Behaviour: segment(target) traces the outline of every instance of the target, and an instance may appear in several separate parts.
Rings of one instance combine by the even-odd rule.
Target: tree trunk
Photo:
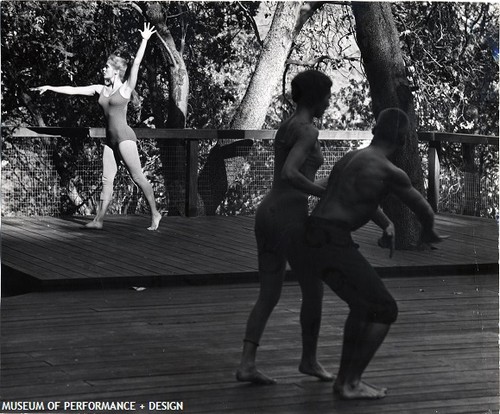
[[[165,124],[166,128],[179,129],[185,129],[189,89],[189,79],[185,63],[181,53],[177,50],[174,40],[166,23],[162,5],[158,3],[151,3],[148,8],[147,14],[157,31],[158,46],[165,64],[168,69],[169,89],[168,114]],[[160,151],[164,174],[165,186],[169,194],[168,207],[168,215],[185,215],[186,163],[186,141],[180,140],[159,140]]]
[[[352,7],[355,18],[357,39],[370,88],[375,119],[383,109],[391,107],[398,107],[407,113],[410,121],[410,134],[403,149],[397,151],[392,160],[396,165],[404,170],[409,176],[414,187],[422,193],[424,188],[421,162],[418,151],[417,123],[414,107],[413,99],[405,70],[405,65],[399,42],[399,35],[395,25],[390,3],[378,2],[353,2]],[[417,244],[420,231],[420,227],[415,215],[394,196],[390,196],[383,204],[383,209],[395,224],[396,230],[396,249],[409,249]]]
[[[231,123],[231,129],[257,129],[262,127],[276,87],[284,72],[285,64],[291,48],[296,37],[303,25],[324,2],[279,2],[276,9],[270,29],[267,35],[256,67],[244,97]]]
[[[245,95],[232,120],[231,129],[257,129],[262,127],[273,96],[274,90],[284,71],[286,61],[294,40],[305,22],[318,8],[322,6],[323,2],[280,2],[277,6],[270,29],[267,35],[255,70],[246,91]],[[228,187],[226,168],[226,163],[234,163],[239,161],[230,160],[235,155],[229,155],[237,148],[246,147],[247,152],[251,146],[250,142],[241,141],[226,143],[222,141],[212,148],[199,177],[199,191],[205,207],[205,214],[210,215],[215,214],[216,210],[225,197]]]

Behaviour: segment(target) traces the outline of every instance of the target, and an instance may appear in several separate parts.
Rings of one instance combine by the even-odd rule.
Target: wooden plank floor
[[[136,412],[160,413],[147,407],[149,401],[180,401],[185,413],[271,413],[278,414],[343,413],[348,414],[497,413],[499,408],[498,349],[498,274],[488,274],[406,277],[386,278],[386,284],[397,300],[400,308],[399,318],[365,374],[368,381],[390,388],[386,399],[370,402],[346,402],[333,399],[330,383],[322,383],[297,372],[301,348],[299,322],[300,292],[295,282],[286,282],[281,300],[272,316],[259,349],[259,367],[279,380],[276,386],[260,387],[239,383],[234,380],[234,372],[239,360],[245,323],[258,292],[256,283],[225,284],[152,288],[141,291],[130,289],[108,289],[37,292],[3,298],[1,316],[1,399],[21,401],[133,401],[145,403],[147,408]],[[348,309],[328,290],[325,296],[319,356],[324,365],[334,373],[338,368],[343,323]],[[112,222],[117,227],[129,224]]]
[[[191,218],[173,217],[163,218],[159,231],[147,232],[148,218],[141,216],[109,216],[102,231],[83,230],[82,225],[88,222],[91,218],[2,218],[2,270],[5,277],[22,278],[22,284],[28,280],[38,287],[53,288],[64,286],[98,286],[138,284],[142,286],[161,286],[171,282],[194,283],[217,280],[222,281],[234,280],[243,281],[255,280],[257,271],[256,249],[253,228],[254,217],[205,217]],[[354,238],[361,246],[361,251],[372,264],[385,275],[407,275],[413,272],[418,274],[436,272],[458,272],[464,269],[469,272],[490,271],[498,266],[498,224],[493,220],[459,216],[437,215],[436,227],[439,232],[450,236],[449,240],[437,246],[437,250],[419,251],[397,251],[391,260],[388,256],[388,251],[380,249],[376,243],[381,230],[370,224],[357,231]]]

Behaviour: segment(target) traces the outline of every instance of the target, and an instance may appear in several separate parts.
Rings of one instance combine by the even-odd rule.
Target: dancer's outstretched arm
[[[77,95],[92,96],[95,94],[100,94],[103,88],[103,85],[92,85],[76,87],[70,86],[56,86],[45,85],[37,87],[31,88],[32,91],[38,91],[41,95],[47,91],[69,95]]]

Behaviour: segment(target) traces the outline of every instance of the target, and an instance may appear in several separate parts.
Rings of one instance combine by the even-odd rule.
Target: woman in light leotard
[[[298,74],[292,81],[292,98],[297,105],[294,114],[281,124],[276,134],[274,146],[275,155],[274,172],[272,188],[258,207],[255,220],[255,234],[257,242],[260,289],[259,295],[248,319],[240,364],[236,373],[237,380],[266,385],[277,382],[259,371],[256,366],[256,352],[268,319],[279,300],[285,273],[287,258],[286,253],[287,243],[293,227],[305,221],[308,215],[308,195],[321,196],[325,189],[324,185],[315,181],[315,174],[323,162],[323,157],[318,139],[318,131],[313,124],[313,118],[322,116],[329,104],[332,82],[328,77],[319,71],[309,70]],[[316,351],[321,319],[323,286],[319,278],[312,278],[298,270],[298,277],[302,293],[302,302],[300,318],[302,330],[302,356],[299,369],[304,374],[315,376],[324,381],[332,381],[332,375],[325,370],[317,360]]]
[[[134,181],[143,191],[151,210],[151,224],[148,230],[156,230],[162,217],[157,208],[153,190],[151,185],[143,173],[136,143],[137,139],[134,132],[127,123],[126,115],[127,106],[137,82],[139,68],[145,52],[148,40],[157,31],[147,23],[141,33],[142,41],[132,65],[127,79],[125,81],[125,74],[128,66],[126,60],[114,54],[109,57],[103,70],[104,84],[77,87],[67,86],[42,86],[31,89],[38,91],[42,94],[46,91],[51,91],[68,95],[79,95],[92,96],[98,93],[99,97],[98,102],[103,109],[106,122],[106,140],[103,153],[103,160],[102,189],[99,208],[96,216],[92,222],[88,223],[85,227],[91,229],[102,229],[106,212],[112,199],[114,178],[117,172],[118,162],[122,160]]]

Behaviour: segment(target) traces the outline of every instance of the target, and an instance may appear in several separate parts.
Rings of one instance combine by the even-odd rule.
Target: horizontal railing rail
[[[167,129],[145,128],[135,128],[134,131],[139,139],[172,139],[195,140],[234,140],[251,139],[266,140],[273,139],[277,130],[226,130],[204,129]],[[83,137],[88,136],[94,138],[105,138],[105,128],[65,127],[21,127],[17,128],[11,127],[10,131],[13,137],[39,137],[43,136],[64,137]],[[370,140],[372,136],[371,131],[353,130],[321,130],[319,134],[319,140],[345,140],[349,141]],[[4,129],[9,130],[9,127],[1,127]]]
[[[422,131],[418,133],[418,137],[420,141],[433,142],[450,142],[470,144],[478,144],[499,145],[499,137],[497,136],[484,135],[470,134],[452,133],[432,132]]]
[[[134,130],[138,138],[149,139],[178,139],[193,140],[210,139],[214,140],[237,139],[273,139],[276,133],[275,129],[263,130],[259,129],[253,130],[227,130],[205,129],[166,129],[144,128],[135,128]],[[105,128],[83,127],[16,127],[2,126],[2,129],[11,133],[13,137],[33,137],[50,136],[81,137],[88,136],[94,138],[105,138]],[[425,131],[419,131],[418,136],[419,141],[426,142],[449,142],[475,144],[499,145],[499,136]],[[372,132],[361,130],[319,130],[319,140],[350,140],[355,141],[372,139]]]
[[[205,140],[228,142],[242,140],[273,140],[277,130],[226,130],[204,129],[169,129],[137,128],[133,130],[139,139],[166,140],[181,140],[186,141],[185,157],[185,215],[192,216],[198,214],[199,142]],[[490,145],[497,149],[499,145],[499,137],[480,135],[423,131],[418,133],[419,141],[428,145],[427,182],[428,182],[427,197],[434,210],[438,211],[440,200],[440,189],[441,169],[439,157],[441,146],[446,143],[455,143],[469,146],[469,150],[477,145]],[[15,138],[55,137],[86,138],[103,139],[106,133],[104,128],[82,127],[14,127],[2,126],[2,138],[6,133]],[[322,141],[369,141],[372,137],[371,131],[351,130],[321,130],[318,137]]]

